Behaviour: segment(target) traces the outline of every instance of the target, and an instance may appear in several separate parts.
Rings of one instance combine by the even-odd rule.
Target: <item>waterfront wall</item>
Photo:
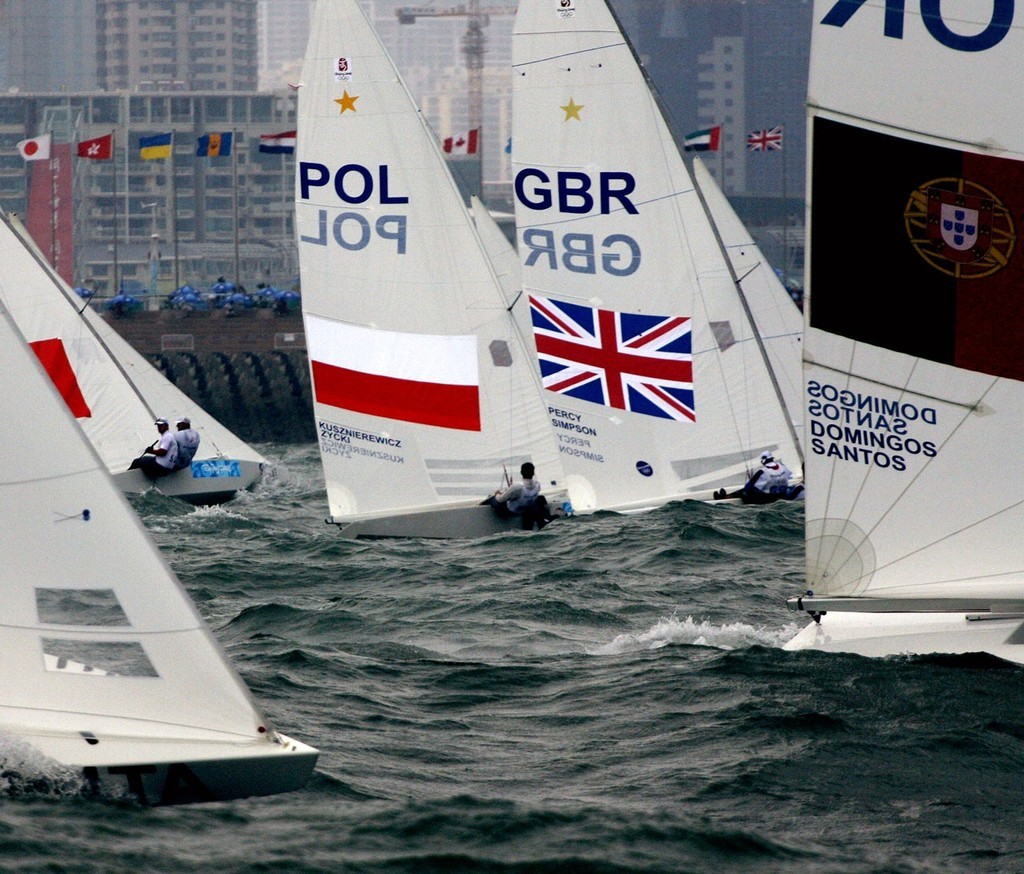
[[[309,372],[301,315],[297,310],[280,316],[269,309],[250,309],[228,314],[223,310],[201,311],[168,310],[131,312],[119,317],[104,311],[104,318],[135,348],[196,403],[247,442],[313,442],[315,438]]]

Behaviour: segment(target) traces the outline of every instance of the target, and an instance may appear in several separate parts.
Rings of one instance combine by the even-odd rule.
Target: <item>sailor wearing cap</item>
[[[143,450],[143,454],[132,461],[128,469],[140,469],[148,476],[154,478],[169,474],[175,469],[178,453],[177,443],[169,430],[169,421],[165,418],[156,418],[155,423],[159,433],[158,439],[150,446]]]
[[[200,441],[200,434],[191,427],[191,423],[189,417],[181,417],[176,422],[177,431],[173,434],[177,445],[177,458],[176,469],[181,469],[189,467],[197,451]]]

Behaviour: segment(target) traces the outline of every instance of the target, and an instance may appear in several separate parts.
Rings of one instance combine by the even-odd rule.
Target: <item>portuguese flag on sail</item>
[[[988,374],[1024,380],[1024,254],[1020,237],[1024,220],[1024,162],[981,155],[911,141],[819,118],[813,128],[810,306],[810,326],[888,349]]]

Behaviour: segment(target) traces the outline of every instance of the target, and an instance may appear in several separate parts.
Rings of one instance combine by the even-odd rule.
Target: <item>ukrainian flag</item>
[[[231,131],[222,133],[214,133],[208,134],[198,137],[198,146],[196,152],[196,156],[207,156],[211,157],[224,156],[230,156],[231,152],[233,135]]]
[[[172,142],[173,133],[168,133],[155,135],[150,137],[140,137],[140,157],[144,160],[168,158],[171,154]]]

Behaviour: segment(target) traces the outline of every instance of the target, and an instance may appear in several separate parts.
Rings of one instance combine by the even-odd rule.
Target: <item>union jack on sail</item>
[[[606,310],[530,295],[531,315],[544,389],[583,400],[636,413],[670,419],[695,421],[692,356],[691,318],[679,316],[658,316]]]

